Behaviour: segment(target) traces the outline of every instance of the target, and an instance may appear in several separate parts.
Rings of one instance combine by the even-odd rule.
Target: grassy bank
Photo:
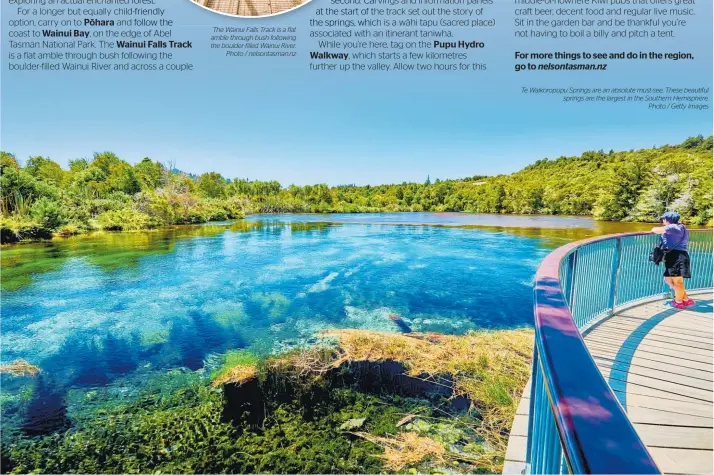
[[[15,472],[90,473],[155,472],[213,473],[217,472],[270,473],[491,472],[501,470],[510,423],[529,373],[532,331],[520,330],[472,333],[462,337],[433,334],[391,334],[353,330],[325,332],[320,345],[260,360],[242,350],[226,354],[223,366],[210,373],[174,371],[156,378],[139,393],[117,399],[110,397],[110,391],[94,390],[73,396],[83,401],[82,410],[70,410],[67,414],[69,429],[58,434],[30,437],[5,429],[3,436],[3,468]]]

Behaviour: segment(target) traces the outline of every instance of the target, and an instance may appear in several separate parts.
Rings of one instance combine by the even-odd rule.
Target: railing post
[[[539,368],[537,342],[534,346],[532,368],[532,372],[530,381],[531,385],[530,389],[529,412],[527,437],[526,448],[526,456],[525,460],[526,464],[526,469],[525,473],[527,474],[531,473],[530,469],[532,454],[532,445],[534,429],[535,400],[536,396],[536,383],[538,368]]]
[[[569,276],[566,289],[565,290],[566,300],[571,311],[574,311],[575,305],[576,293],[575,276],[577,260],[578,251],[577,249],[568,256]]]
[[[618,237],[617,236],[615,249],[612,261],[608,306],[608,314],[612,315],[616,306],[617,292],[617,288],[619,276],[622,246],[622,238]]]

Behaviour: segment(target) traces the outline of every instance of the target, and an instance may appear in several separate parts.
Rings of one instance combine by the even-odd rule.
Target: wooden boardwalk
[[[599,322],[584,333],[584,340],[597,365],[627,413],[637,432],[662,472],[675,474],[690,473],[714,473],[713,451],[714,435],[712,354],[714,318],[711,293],[691,296],[698,304],[685,310],[673,309],[660,300],[626,308]],[[503,473],[520,474],[524,468],[530,388],[530,381],[524,391],[511,432]]]

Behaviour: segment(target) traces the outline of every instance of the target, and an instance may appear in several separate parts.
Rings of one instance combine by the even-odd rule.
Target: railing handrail
[[[571,473],[660,473],[654,461],[636,432],[625,411],[601,373],[586,346],[566,300],[561,283],[560,269],[562,260],[583,246],[603,241],[633,236],[652,235],[645,231],[596,237],[571,243],[555,249],[543,260],[536,274],[534,289],[534,307],[536,342],[535,362],[541,369],[550,406],[563,450],[563,455]]]

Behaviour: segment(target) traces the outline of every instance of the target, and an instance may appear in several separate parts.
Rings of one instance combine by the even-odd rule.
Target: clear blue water
[[[476,218],[472,215],[428,214],[255,216],[241,222],[140,233],[107,234],[6,248],[3,254],[2,330],[2,363],[22,358],[42,368],[46,384],[54,390],[104,385],[138,371],[184,367],[196,371],[229,349],[244,348],[264,355],[313,341],[320,328],[341,327],[393,331],[430,331],[461,334],[476,328],[506,328],[532,325],[532,281],[539,262],[553,247],[582,234],[598,233],[591,220],[579,218],[522,218],[533,227],[575,229],[578,235],[496,228],[503,218]],[[20,390],[23,379],[2,375],[4,396]],[[487,224],[488,228],[457,227],[467,224]],[[400,316],[402,324],[389,316]]]

